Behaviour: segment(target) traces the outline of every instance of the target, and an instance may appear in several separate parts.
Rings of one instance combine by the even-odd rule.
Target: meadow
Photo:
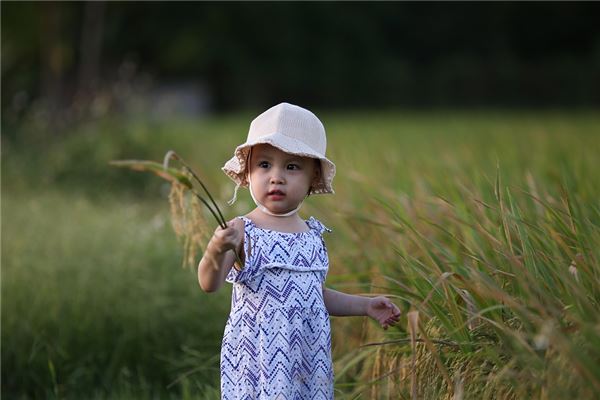
[[[316,216],[334,231],[326,237],[331,265],[327,286],[352,293],[390,295],[404,312],[399,324],[385,332],[365,318],[332,318],[336,399],[522,399],[597,398],[600,391],[600,117],[594,111],[462,111],[317,112],[328,130],[328,155],[337,165],[333,196],[313,196],[306,201],[300,214]],[[152,175],[110,167],[109,160],[142,159],[161,161],[167,150],[175,150],[201,175],[229,219],[249,211],[253,201],[245,190],[234,207],[225,206],[235,186],[219,169],[247,133],[251,112],[194,119],[153,120],[145,115],[89,121],[57,135],[42,134],[42,122],[34,120],[3,131],[2,178],[2,396],[8,398],[155,398],[218,399],[220,341],[229,308],[229,286],[213,295],[200,291],[194,267],[182,266],[183,250],[172,229],[168,199],[169,185]],[[207,213],[205,231],[208,235],[217,225]]]

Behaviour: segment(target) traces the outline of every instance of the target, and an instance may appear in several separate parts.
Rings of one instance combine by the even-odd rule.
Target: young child
[[[297,213],[309,194],[333,193],[332,180],[335,174],[335,165],[325,157],[326,139],[324,127],[317,117],[308,110],[284,102],[267,110],[252,121],[246,142],[236,148],[234,155],[223,167],[223,171],[237,183],[236,189],[247,186],[257,207],[248,214],[231,220],[226,229],[217,228],[198,266],[198,277],[201,288],[207,292],[214,292],[226,281],[233,284],[231,311],[225,329],[221,352],[221,395],[223,399],[333,399],[333,375],[329,316],[370,316],[385,329],[399,320],[399,308],[383,296],[371,298],[346,294],[326,288],[324,283],[328,268],[328,254],[321,234],[331,231],[313,216],[304,222]],[[235,251],[245,265],[235,265]]]

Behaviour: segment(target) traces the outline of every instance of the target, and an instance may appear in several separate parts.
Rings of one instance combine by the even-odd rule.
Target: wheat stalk
[[[227,229],[227,223],[216,202],[204,183],[193,170],[175,151],[169,150],[165,155],[162,165],[154,161],[142,160],[113,160],[108,163],[113,166],[128,168],[137,171],[151,172],[171,183],[171,191],[169,195],[173,228],[177,236],[184,238],[184,264],[193,264],[195,255],[200,243],[203,232],[199,232],[194,228],[203,226],[203,219],[198,209],[197,199],[201,201],[208,209],[222,229]],[[179,169],[170,167],[169,163],[173,159],[184,165]],[[194,197],[188,206],[185,201],[185,191],[189,191]],[[242,269],[243,265],[238,253],[234,251],[236,258],[235,262],[238,269]],[[198,183],[206,195],[208,200],[199,193],[194,186],[194,180]]]

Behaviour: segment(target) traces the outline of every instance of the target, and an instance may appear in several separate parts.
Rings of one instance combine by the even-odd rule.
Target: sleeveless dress
[[[333,371],[331,357],[331,339],[329,315],[324,304],[322,289],[329,265],[327,252],[322,236],[324,231],[332,231],[312,216],[306,222],[311,230],[297,233],[287,233],[259,228],[247,217],[238,217],[244,221],[245,266],[241,271],[232,268],[225,280],[233,284],[231,310],[225,329],[221,351],[221,398],[229,400],[240,399],[281,399],[296,400],[333,399]]]

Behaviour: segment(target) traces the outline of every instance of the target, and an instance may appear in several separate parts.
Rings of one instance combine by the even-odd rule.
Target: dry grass
[[[557,194],[538,188],[531,190],[535,179],[529,173],[530,191],[502,186],[500,176],[486,193],[480,188],[457,185],[455,197],[441,197],[431,193],[418,193],[409,199],[399,198],[391,193],[374,201],[370,214],[357,213],[355,218],[371,221],[360,236],[362,248],[388,248],[394,250],[378,252],[380,270],[387,279],[386,292],[405,304],[406,326],[388,335],[371,360],[363,365],[362,382],[374,382],[366,398],[377,399],[391,398],[392,391],[399,398],[455,399],[470,398],[509,399],[532,398],[592,398],[600,392],[600,273],[599,256],[600,230],[598,209],[581,198],[587,193],[569,193],[560,187]],[[358,385],[348,398],[367,393],[363,385]],[[384,238],[375,232],[384,230]]]
[[[598,157],[600,150],[597,113],[435,113],[352,113],[321,115],[328,131],[328,156],[336,162],[335,196],[314,196],[303,206],[302,217],[316,216],[334,231],[326,237],[331,264],[327,286],[352,293],[388,293],[407,315],[419,315],[411,329],[405,317],[397,327],[384,332],[365,318],[332,318],[336,399],[448,399],[597,398],[600,375],[599,286],[600,224]],[[195,246],[182,255],[181,247],[200,243],[189,227],[206,226],[209,213],[183,215],[183,210],[199,210],[196,202],[176,186],[174,228],[192,241],[177,243],[169,225],[168,206],[156,178],[106,167],[108,160],[135,157],[158,160],[169,147],[179,149],[212,188],[218,188],[220,204],[230,198],[233,187],[218,168],[244,136],[251,115],[157,124],[138,119],[130,123],[99,121],[57,141],[29,134],[16,135],[23,143],[3,143],[2,343],[2,395],[18,398],[218,398],[218,352],[229,299],[227,291],[210,296],[200,293],[194,271],[172,267],[182,260],[190,262]],[[242,190],[235,208],[224,210],[229,218],[249,211],[253,201]],[[209,233],[218,225],[210,221]]]

